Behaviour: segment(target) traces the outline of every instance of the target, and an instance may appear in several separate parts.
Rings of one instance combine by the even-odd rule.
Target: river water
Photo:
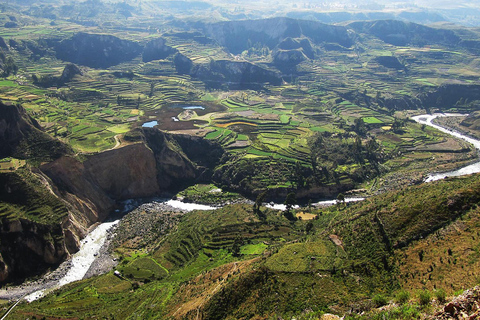
[[[81,280],[85,275],[96,258],[100,250],[105,243],[108,233],[113,227],[119,223],[120,219],[109,222],[105,222],[99,225],[82,240],[80,248],[78,252],[74,254],[70,260],[65,263],[69,265],[63,266],[69,270],[58,280],[54,279],[44,284],[44,288],[38,291],[36,287],[32,287],[33,292],[26,295],[25,299],[30,302],[39,299],[49,292],[72,282]],[[202,210],[212,210],[216,207],[192,203],[186,203],[176,200],[169,200],[162,202],[169,206],[183,211]],[[128,201],[124,203],[124,213],[133,210],[136,206],[136,201]]]
[[[47,289],[43,289],[35,291],[25,296],[25,299],[30,302],[42,297],[46,293],[69,283],[80,280],[83,278],[94,261],[99,251],[104,244],[108,233],[120,220],[102,223],[91,232],[81,243],[81,248],[72,258],[69,262],[68,270],[65,275],[58,280],[51,281],[46,285]],[[428,125],[448,134],[464,140],[474,145],[476,149],[480,149],[480,141],[466,136],[459,133],[442,127],[437,125],[432,122],[436,117],[457,116],[466,116],[462,114],[434,114],[432,115],[421,115],[411,118],[415,121],[422,124]],[[430,174],[424,182],[435,181],[446,177],[463,175],[480,172],[480,161],[471,165],[450,172]],[[209,210],[216,209],[215,207],[192,203],[186,203],[176,200],[165,200],[165,204],[184,211],[201,210]],[[314,203],[315,206],[332,205],[336,203],[336,200],[327,200]],[[286,206],[282,204],[272,204],[266,205],[268,207],[280,210],[285,210]],[[134,201],[125,203],[125,211],[131,210],[136,206]],[[364,198],[346,198],[344,202],[353,202],[365,200]]]
[[[432,115],[420,115],[411,118],[416,122],[430,126],[439,130],[443,132],[466,141],[474,146],[478,150],[480,150],[480,141],[464,135],[460,133],[440,126],[433,123],[433,120],[439,117],[463,117],[467,114],[444,113],[440,114],[437,113]],[[470,165],[463,167],[459,169],[447,172],[430,174],[425,180],[424,182],[429,182],[443,179],[447,177],[452,177],[466,175],[480,172],[480,160]]]

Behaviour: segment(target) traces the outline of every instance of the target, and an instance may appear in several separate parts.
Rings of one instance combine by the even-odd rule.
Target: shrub
[[[395,297],[395,302],[402,305],[409,301],[410,297],[410,293],[408,291],[402,290],[398,292]]]
[[[377,308],[383,306],[387,304],[388,302],[387,298],[381,294],[377,294],[373,297],[372,301]]]
[[[437,289],[439,290],[435,290],[434,294],[437,301],[441,303],[445,303],[446,299],[446,294],[445,290],[441,289]]]
[[[425,306],[429,304],[430,304],[432,298],[431,293],[427,290],[422,290],[424,291],[420,291],[418,295],[420,305]]]
[[[395,310],[397,312],[391,312],[394,313],[392,318],[395,319],[418,319],[420,315],[420,313],[418,309],[417,311],[417,307],[410,305],[404,305]]]

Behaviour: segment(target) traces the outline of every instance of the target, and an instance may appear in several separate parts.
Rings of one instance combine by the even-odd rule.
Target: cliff
[[[143,62],[149,62],[153,60],[165,59],[170,55],[174,54],[179,51],[167,45],[165,39],[158,38],[152,40],[147,43],[144,49],[142,56]]]
[[[58,43],[55,48],[57,58],[66,61],[95,68],[107,68],[125,61],[131,60],[137,56],[142,52],[142,47],[136,42],[127,40],[123,40],[111,35],[78,33],[73,36]]]
[[[357,32],[370,34],[378,38],[387,43],[398,46],[412,45],[416,46],[420,46],[432,44],[442,44],[448,46],[457,46],[461,39],[451,30],[428,27],[414,23],[395,20],[378,20],[376,21],[363,21],[350,23],[348,26]]]
[[[209,86],[214,87],[219,87],[225,84],[232,84],[237,86],[240,88],[249,88],[269,83],[273,85],[279,85],[283,82],[281,76],[277,73],[248,62],[244,62],[223,60],[213,61],[208,64],[202,64],[194,65],[191,72],[192,76],[201,80]]]
[[[309,38],[314,44],[331,43],[335,43],[345,47],[349,47],[354,43],[346,28],[342,26],[334,26],[312,21],[297,20],[288,18],[271,18],[269,19],[231,21],[209,24],[205,24],[203,28],[205,35],[215,40],[221,45],[225,47],[233,54],[238,54],[245,50],[249,49],[253,44],[259,44],[273,49],[283,40],[287,38],[299,38],[304,37]]]
[[[197,137],[167,134],[155,129],[146,128],[135,131],[137,141],[124,147],[86,156],[82,161],[67,154],[38,168],[26,168],[0,175],[0,282],[21,280],[29,276],[40,274],[57,265],[79,248],[79,241],[91,226],[104,220],[113,210],[119,200],[157,196],[166,192],[170,193],[192,183],[210,180],[213,169],[218,163],[224,152],[219,145]]]
[[[138,142],[123,147],[87,156],[83,162],[69,156],[65,156],[53,162],[41,166],[40,170],[49,177],[57,188],[56,194],[67,201],[72,211],[81,213],[75,217],[84,225],[88,225],[104,220],[114,207],[116,201],[129,199],[150,197],[158,195],[162,192],[167,192],[200,179],[207,179],[211,171],[223,154],[222,148],[206,140],[194,137],[179,135],[170,135],[155,129],[145,128],[138,130]],[[206,149],[211,150],[208,156],[204,153]]]

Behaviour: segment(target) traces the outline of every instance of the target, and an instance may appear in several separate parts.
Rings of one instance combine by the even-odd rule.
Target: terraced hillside
[[[0,97],[5,101],[21,103],[51,135],[69,144],[79,153],[94,153],[129,144],[122,136],[145,123],[156,123],[159,129],[175,133],[199,136],[219,142],[230,155],[215,169],[214,182],[221,186],[254,197],[268,188],[270,198],[283,198],[292,188],[302,198],[330,197],[397,170],[417,178],[432,167],[445,164],[454,166],[472,159],[473,153],[461,145],[453,145],[438,133],[419,127],[406,119],[413,113],[445,110],[467,112],[474,109],[479,98],[478,83],[477,50],[469,44],[479,38],[476,31],[441,26],[433,28],[400,21],[355,22],[344,26],[331,26],[319,22],[280,18],[214,23],[194,23],[187,20],[184,25],[169,23],[154,30],[133,20],[129,33],[117,28],[84,27],[64,19],[53,25],[39,18],[34,25],[30,12],[18,14],[19,28],[0,30],[5,56],[15,63],[18,71],[0,84]],[[278,52],[295,58],[295,49],[305,57],[292,64],[288,61],[278,62]],[[330,141],[340,147],[330,149],[319,140]],[[412,35],[419,32],[429,41],[424,43]],[[446,143],[450,148],[434,147],[434,143]],[[112,19],[106,8],[104,19]],[[340,154],[352,155],[347,161]]]
[[[114,247],[122,262],[117,267],[125,277],[117,278],[111,273],[70,285],[37,302],[19,305],[12,318],[21,318],[28,314],[40,317],[108,317],[122,311],[122,319],[128,317],[227,319],[256,316],[265,317],[317,317],[326,312],[355,316],[359,311],[377,312],[375,306],[406,295],[401,303],[410,303],[408,311],[399,306],[396,313],[407,318],[416,318],[427,315],[436,309],[426,307],[430,302],[416,302],[418,290],[427,290],[432,294],[442,289],[444,296],[450,296],[477,283],[479,257],[475,250],[477,244],[479,175],[454,178],[409,188],[370,198],[358,204],[348,205],[341,203],[329,208],[298,209],[297,212],[308,210],[316,219],[288,221],[281,212],[261,207],[261,215],[254,214],[250,205],[231,205],[214,211],[194,212],[172,219],[172,212],[156,212],[149,209],[134,213],[120,229],[120,234],[144,233],[143,220],[152,217],[161,223],[153,223],[150,231],[153,235],[164,222],[170,229],[161,228],[163,236],[133,246],[120,242]]]
[[[3,180],[0,197],[2,282],[38,275],[67,258],[78,246],[88,227],[105,219],[121,199],[167,195],[220,203],[246,198],[257,199],[255,206],[235,204],[214,212],[185,214],[174,212],[138,212],[140,227],[132,217],[116,247],[123,278],[109,274],[72,285],[34,304],[21,306],[16,317],[113,317],[123,310],[124,317],[237,318],[314,315],[327,311],[363,310],[378,293],[391,298],[403,289],[444,289],[448,294],[474,283],[477,262],[476,227],[477,178],[473,177],[402,189],[422,182],[427,173],[452,169],[474,161],[479,156],[472,146],[409,119],[414,115],[439,111],[473,113],[452,125],[474,134],[480,97],[479,30],[442,23],[426,26],[402,20],[355,21],[332,26],[318,21],[273,16],[256,20],[258,7],[244,15],[213,3],[172,1],[49,3],[39,2],[32,6],[19,1],[8,1],[0,9],[0,173]],[[290,210],[284,213],[258,207],[259,202],[296,198],[300,204],[325,198],[342,198],[346,192],[372,196],[362,204],[324,209],[305,208],[298,216],[312,221],[296,221]],[[17,257],[33,247],[36,254],[23,254],[38,262],[38,268]],[[448,247],[453,240],[459,247]]]

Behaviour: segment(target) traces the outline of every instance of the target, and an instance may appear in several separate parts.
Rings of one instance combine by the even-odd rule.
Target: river
[[[48,276],[34,284],[30,286],[27,285],[20,288],[12,288],[10,291],[18,290],[18,296],[24,296],[27,301],[31,302],[41,297],[45,294],[64,285],[83,278],[94,261],[98,253],[104,244],[108,234],[112,229],[120,220],[103,223],[96,227],[81,243],[80,250],[72,256],[72,259],[62,264],[65,271],[59,276]],[[416,122],[433,127],[441,131],[466,141],[474,145],[476,149],[480,149],[480,141],[466,136],[459,133],[442,127],[437,125],[432,122],[436,117],[455,116],[466,116],[462,114],[435,114],[431,115],[421,115],[411,118]],[[480,161],[473,164],[450,172],[430,174],[424,182],[434,181],[452,176],[457,176],[480,172]],[[163,203],[167,205],[184,211],[201,210],[211,210],[216,207],[192,203],[186,203],[176,200],[165,200]],[[125,202],[124,211],[129,211],[135,208],[139,204],[135,201]],[[318,202],[313,204],[314,206],[331,205],[335,204],[338,200],[328,200]],[[271,203],[266,206],[268,207],[280,210],[285,210],[286,206],[282,204],[275,204]],[[344,202],[354,202],[364,200],[364,198],[346,198]],[[6,293],[5,289],[2,289],[3,293]],[[3,295],[0,290],[0,297]],[[13,293],[12,297],[16,297]]]
[[[16,287],[4,288],[0,289],[0,298],[7,299],[24,299],[30,302],[39,299],[49,292],[59,288],[69,283],[83,279],[90,267],[97,258],[98,254],[105,243],[114,226],[118,224],[120,219],[106,222],[100,224],[91,231],[81,242],[79,251],[73,255],[70,259],[61,264],[57,269],[48,274],[42,279]],[[216,207],[192,203],[186,203],[176,200],[165,200],[160,202],[166,205],[183,211],[202,210],[211,210]],[[140,203],[137,201],[132,200],[124,202],[123,214],[130,211],[137,207]]]
[[[459,138],[471,144],[478,150],[480,150],[480,141],[464,135],[458,132],[445,128],[433,123],[433,120],[439,117],[461,117],[467,116],[466,114],[446,113],[437,113],[430,115],[420,115],[411,118],[416,122],[430,126],[438,130],[451,135],[455,137]],[[423,182],[429,182],[443,179],[447,177],[452,177],[466,175],[480,172],[480,161],[479,161],[459,169],[447,172],[430,174]]]

